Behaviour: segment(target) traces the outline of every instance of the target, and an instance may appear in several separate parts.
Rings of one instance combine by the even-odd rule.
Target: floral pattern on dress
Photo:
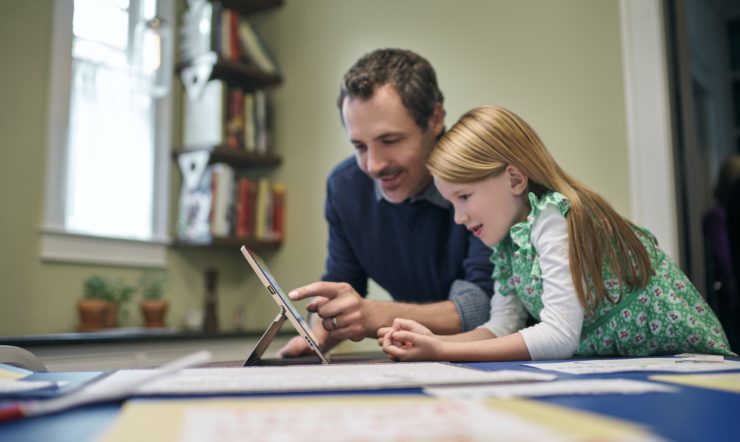
[[[685,274],[665,254],[658,246],[654,236],[646,229],[634,227],[635,232],[647,250],[655,272],[644,289],[630,291],[625,287],[622,294],[620,281],[604,267],[602,275],[609,300],[602,300],[591,313],[586,313],[576,354],[584,356],[640,356],[686,352],[732,355],[726,336],[717,318]],[[571,205],[566,197],[556,192],[551,192],[538,197],[532,193],[528,194],[531,210],[525,221],[515,224],[505,239],[492,248],[491,261],[494,265],[493,276],[501,296],[518,296],[529,313],[538,321],[543,308],[542,295],[543,291],[542,274],[537,253],[531,241],[532,227],[542,211],[550,205],[566,217]]]

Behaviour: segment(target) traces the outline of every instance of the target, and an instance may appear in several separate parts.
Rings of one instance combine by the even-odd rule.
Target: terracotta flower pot
[[[109,302],[109,306],[108,310],[106,314],[105,323],[105,328],[114,328],[118,326],[118,318],[119,306],[117,303]]]
[[[142,300],[140,303],[140,307],[143,318],[144,318],[145,326],[152,328],[165,327],[165,318],[168,306],[168,301],[164,300]]]
[[[88,300],[80,300],[77,305],[80,321],[77,330],[82,332],[99,330],[106,327],[107,316],[110,309],[110,303],[106,301],[95,299],[90,299]]]

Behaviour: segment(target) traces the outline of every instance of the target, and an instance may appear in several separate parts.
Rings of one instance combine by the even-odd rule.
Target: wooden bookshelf
[[[174,149],[171,156],[180,167],[183,177],[198,175],[207,160],[207,168],[213,167],[213,180],[216,180],[216,168],[225,173],[218,176],[228,181],[236,179],[233,192],[219,193],[219,199],[213,192],[224,189],[217,180],[210,186],[201,180],[196,188],[181,189],[178,211],[178,223],[172,246],[178,248],[237,248],[243,245],[257,249],[280,247],[282,239],[273,239],[277,234],[275,229],[282,231],[284,219],[280,209],[279,224],[255,227],[235,220],[244,213],[236,206],[237,202],[272,201],[267,198],[278,198],[282,209],[285,200],[274,195],[284,195],[284,185],[281,191],[275,189],[280,187],[269,181],[263,170],[258,172],[253,169],[275,168],[282,163],[282,158],[273,151],[269,123],[269,99],[265,90],[281,84],[283,78],[276,65],[265,67],[264,60],[241,46],[256,40],[243,37],[241,32],[235,37],[232,20],[237,20],[241,28],[249,15],[275,9],[283,5],[283,0],[211,0],[212,12],[207,12],[211,6],[189,9],[183,13],[183,31],[180,35],[181,42],[188,42],[187,49],[181,52],[182,61],[176,66],[176,72],[184,78],[186,88],[203,84],[198,76],[208,74],[207,85],[218,85],[200,90],[200,94],[183,95],[183,143]],[[265,205],[258,203],[259,209],[247,216],[272,221],[272,202]],[[210,17],[210,45],[206,44],[199,23],[205,17]],[[232,39],[230,46],[224,47],[220,42],[224,22],[232,26],[223,34],[240,40],[237,46]],[[251,108],[254,124],[253,139],[247,135],[246,114]],[[247,195],[244,186],[268,190]],[[210,216],[205,198],[201,196],[210,192]],[[253,97],[254,109],[247,106],[247,95]],[[228,201],[228,209],[212,201]],[[260,239],[242,236],[246,233],[260,235]],[[202,155],[186,156],[197,152],[207,153],[207,159]],[[224,133],[218,136],[219,125]],[[227,231],[233,236],[224,237]],[[186,224],[194,219],[193,225]],[[268,191],[270,196],[262,197]],[[230,199],[227,195],[237,195]]]
[[[237,86],[249,91],[279,85],[282,81],[282,76],[278,74],[272,74],[263,72],[254,66],[228,60],[218,57],[211,74],[211,79],[221,79],[232,85]],[[188,67],[193,66],[190,62],[179,63],[176,69],[178,74]]]
[[[237,10],[241,15],[248,15],[268,10],[274,9],[283,5],[284,1],[282,0],[249,0],[247,1],[243,0],[218,0],[226,8]]]
[[[191,241],[176,239],[173,241],[172,246],[178,248],[208,248],[212,247],[225,248],[232,248],[237,251],[243,245],[254,250],[276,248],[282,244],[282,240],[270,240],[268,239],[258,240],[251,238],[225,237],[215,237],[208,241]]]
[[[209,146],[205,147],[189,147],[176,150],[172,152],[172,156],[175,160],[181,155],[196,151],[209,151],[209,163],[226,163],[239,168],[258,166],[277,166],[281,164],[282,158],[274,153],[260,154],[243,150],[236,150],[221,146]]]

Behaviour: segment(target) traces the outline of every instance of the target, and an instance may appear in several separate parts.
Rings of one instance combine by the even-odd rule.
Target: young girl
[[[491,106],[473,109],[461,118],[440,141],[427,162],[438,189],[454,206],[456,223],[463,224],[492,249],[494,289],[489,322],[472,331],[450,336],[438,336],[412,320],[396,319],[391,329],[381,330],[383,350],[396,360],[443,360],[470,361],[563,359],[573,356],[640,356],[688,352],[732,355],[724,331],[712,311],[682,271],[658,247],[654,236],[621,217],[603,198],[566,174],[550,155],[537,135],[520,117],[505,109]],[[523,330],[526,309],[539,323]]]

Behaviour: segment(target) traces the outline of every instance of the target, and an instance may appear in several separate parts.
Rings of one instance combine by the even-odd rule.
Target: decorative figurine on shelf
[[[218,332],[217,301],[217,295],[216,288],[218,275],[218,271],[213,268],[208,268],[205,273],[206,290],[205,297],[205,316],[203,326],[203,332],[207,334],[213,334]]]

